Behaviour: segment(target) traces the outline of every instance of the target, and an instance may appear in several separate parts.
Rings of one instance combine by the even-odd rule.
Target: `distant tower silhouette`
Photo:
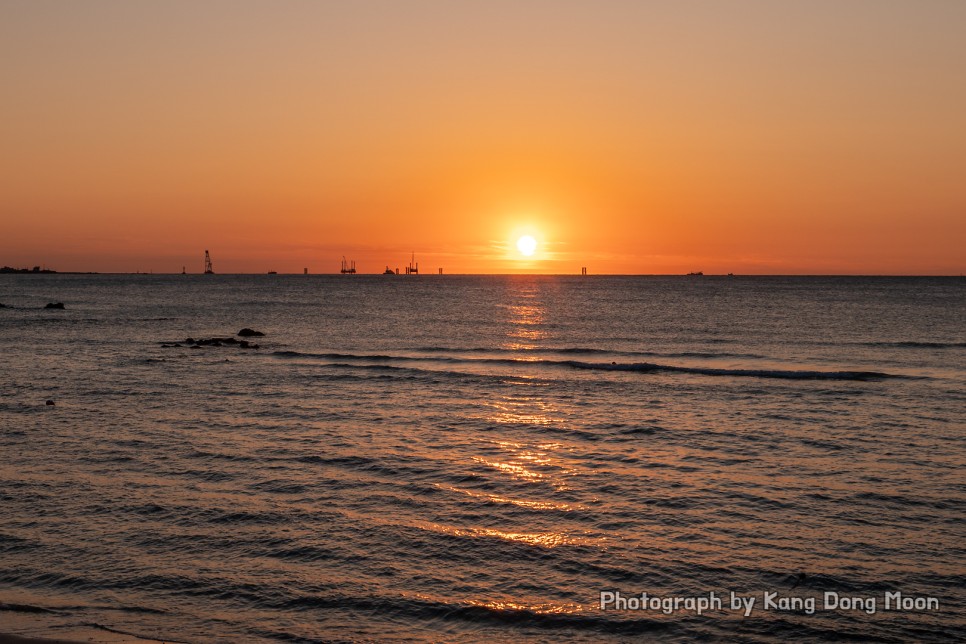
[[[204,274],[214,274],[212,263],[210,258],[209,251],[205,249],[205,265]]]
[[[343,255],[340,273],[345,274],[355,274],[356,272],[355,260],[347,261]]]
[[[414,258],[414,251],[412,257],[410,264],[406,267],[405,272],[407,275],[412,274],[418,274],[418,263],[415,263]]]

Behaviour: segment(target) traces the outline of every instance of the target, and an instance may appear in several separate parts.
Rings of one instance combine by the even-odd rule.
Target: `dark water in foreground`
[[[0,621],[31,606],[52,635],[79,623],[190,642],[375,640],[402,641],[851,640],[943,642],[963,638],[966,625],[966,283],[963,279],[266,276],[27,276],[0,276],[0,468]],[[724,594],[724,608],[710,611],[600,610],[600,592],[668,597]],[[162,347],[161,342],[231,335],[244,326],[266,332],[259,349]],[[938,599],[940,610],[885,611],[885,592]],[[825,592],[876,600],[875,612],[823,608]],[[765,591],[802,602],[817,598],[815,613],[762,607]],[[750,618],[728,607],[728,591],[758,598]],[[63,301],[66,311],[41,309],[49,301]]]

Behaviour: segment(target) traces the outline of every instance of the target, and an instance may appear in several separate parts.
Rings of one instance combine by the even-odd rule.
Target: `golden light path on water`
[[[603,546],[608,540],[603,537],[582,537],[556,532],[512,532],[489,528],[476,528],[456,527],[439,524],[413,524],[418,527],[459,537],[482,538],[494,538],[544,548],[554,548],[567,545],[580,546]]]
[[[549,615],[557,615],[576,614],[587,610],[589,606],[577,603],[566,602],[556,603],[526,603],[508,600],[493,600],[489,601],[475,600],[466,601],[461,605],[471,608],[478,608],[490,611],[506,611],[522,613],[531,613]],[[430,596],[418,593],[409,593],[405,595],[416,600],[429,602],[435,599]]]
[[[538,425],[548,425],[562,422],[562,418],[558,416],[550,416],[559,410],[554,404],[545,402],[534,396],[503,396],[499,401],[487,402],[496,411],[486,419],[498,423],[528,423]]]
[[[517,499],[513,499],[495,494],[482,493],[456,487],[448,486],[437,484],[439,488],[462,494],[491,503],[509,504],[539,510],[550,510],[564,512],[586,509],[583,505],[575,504],[560,503],[545,501],[529,501]]]

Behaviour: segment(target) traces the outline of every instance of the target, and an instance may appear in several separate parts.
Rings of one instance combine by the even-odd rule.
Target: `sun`
[[[533,255],[537,246],[537,241],[533,236],[525,235],[519,238],[516,243],[517,249],[524,255],[529,257]]]

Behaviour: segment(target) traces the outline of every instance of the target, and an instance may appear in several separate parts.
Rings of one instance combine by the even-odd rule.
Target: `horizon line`
[[[523,276],[546,277],[690,277],[694,278],[709,277],[932,277],[959,278],[966,277],[966,273],[953,274],[941,273],[749,273],[702,273],[698,274],[678,273],[527,273],[433,273],[417,274],[393,273],[392,276],[407,277],[483,277],[487,276],[502,277],[519,277]],[[289,272],[235,272],[213,273],[194,272],[190,273],[177,272],[131,271],[58,271],[49,269],[45,271],[34,272],[30,271],[21,272],[18,268],[18,272],[0,272],[0,275],[44,275],[48,276],[65,275],[92,275],[115,276],[127,275],[160,276],[271,276],[290,276],[307,277],[336,276],[351,279],[355,276],[386,276],[386,273],[357,273],[350,275],[344,275],[338,272],[311,273]]]

